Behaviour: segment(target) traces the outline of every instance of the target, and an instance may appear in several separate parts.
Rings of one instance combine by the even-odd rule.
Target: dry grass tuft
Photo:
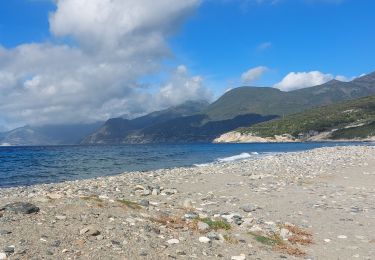
[[[293,244],[308,245],[309,245],[313,244],[312,235],[309,231],[303,230],[303,229],[296,226],[286,225],[283,227],[289,230],[289,231],[293,233],[293,235],[289,238],[288,239],[289,242]]]
[[[151,220],[160,224],[164,225],[169,228],[174,229],[181,229],[185,227],[189,227],[188,223],[180,217],[176,216],[160,216],[156,218],[152,218]]]
[[[138,203],[123,199],[121,200],[117,200],[117,202],[124,206],[126,206],[128,208],[135,209],[137,210],[142,208]]]
[[[81,200],[90,201],[94,201],[100,203],[101,203],[104,201],[96,196],[83,196],[79,198],[83,199]]]
[[[285,244],[281,244],[274,247],[274,250],[290,255],[294,256],[299,257],[305,256],[306,254],[305,252],[296,247]]]

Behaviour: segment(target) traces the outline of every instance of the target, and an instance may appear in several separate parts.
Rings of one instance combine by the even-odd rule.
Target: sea
[[[177,167],[201,167],[211,164],[216,164],[240,160],[256,158],[269,154],[301,151],[324,147],[371,144],[343,142],[322,142],[318,143],[265,143],[243,144],[154,144],[120,145],[86,146],[49,146],[15,147],[8,146],[0,147],[0,188],[24,186],[46,183],[53,183],[114,175],[126,172],[143,171]]]

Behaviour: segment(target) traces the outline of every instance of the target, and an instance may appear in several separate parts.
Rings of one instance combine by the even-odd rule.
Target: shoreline
[[[29,202],[39,208],[39,212],[31,214],[15,214],[6,210],[0,211],[0,252],[15,258],[26,259],[42,257],[53,259],[164,259],[168,258],[183,259],[279,259],[280,255],[289,259],[309,258],[320,259],[355,258],[368,259],[375,254],[375,237],[370,227],[375,225],[375,209],[372,204],[375,197],[375,158],[375,146],[338,146],[295,152],[267,155],[261,157],[200,167],[188,167],[129,173],[92,179],[71,181],[54,184],[41,184],[24,187],[0,188],[0,207],[13,202]],[[5,247],[13,247],[13,249],[3,252]],[[1,229],[10,233],[2,235]]]

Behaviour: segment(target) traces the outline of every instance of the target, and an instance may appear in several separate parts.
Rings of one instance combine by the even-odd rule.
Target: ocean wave
[[[205,167],[210,166],[213,164],[211,163],[204,163],[202,164],[194,164],[195,167]]]
[[[223,158],[219,158],[218,161],[221,162],[230,162],[234,161],[247,159],[253,157],[254,155],[258,155],[258,153],[256,152],[252,152],[254,153],[249,154],[251,153],[241,153],[241,154],[228,157]]]
[[[2,143],[1,142],[0,147],[8,147],[12,145],[8,143],[7,143]]]

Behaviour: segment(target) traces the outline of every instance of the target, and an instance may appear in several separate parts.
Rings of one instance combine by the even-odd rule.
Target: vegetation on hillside
[[[307,138],[321,132],[332,131],[331,139],[337,139],[366,138],[370,136],[375,136],[375,96],[368,97],[312,109],[307,111],[286,116],[282,118],[257,124],[247,128],[238,129],[239,132],[248,134],[250,133],[262,137],[271,137],[278,135],[289,134],[296,138]]]

